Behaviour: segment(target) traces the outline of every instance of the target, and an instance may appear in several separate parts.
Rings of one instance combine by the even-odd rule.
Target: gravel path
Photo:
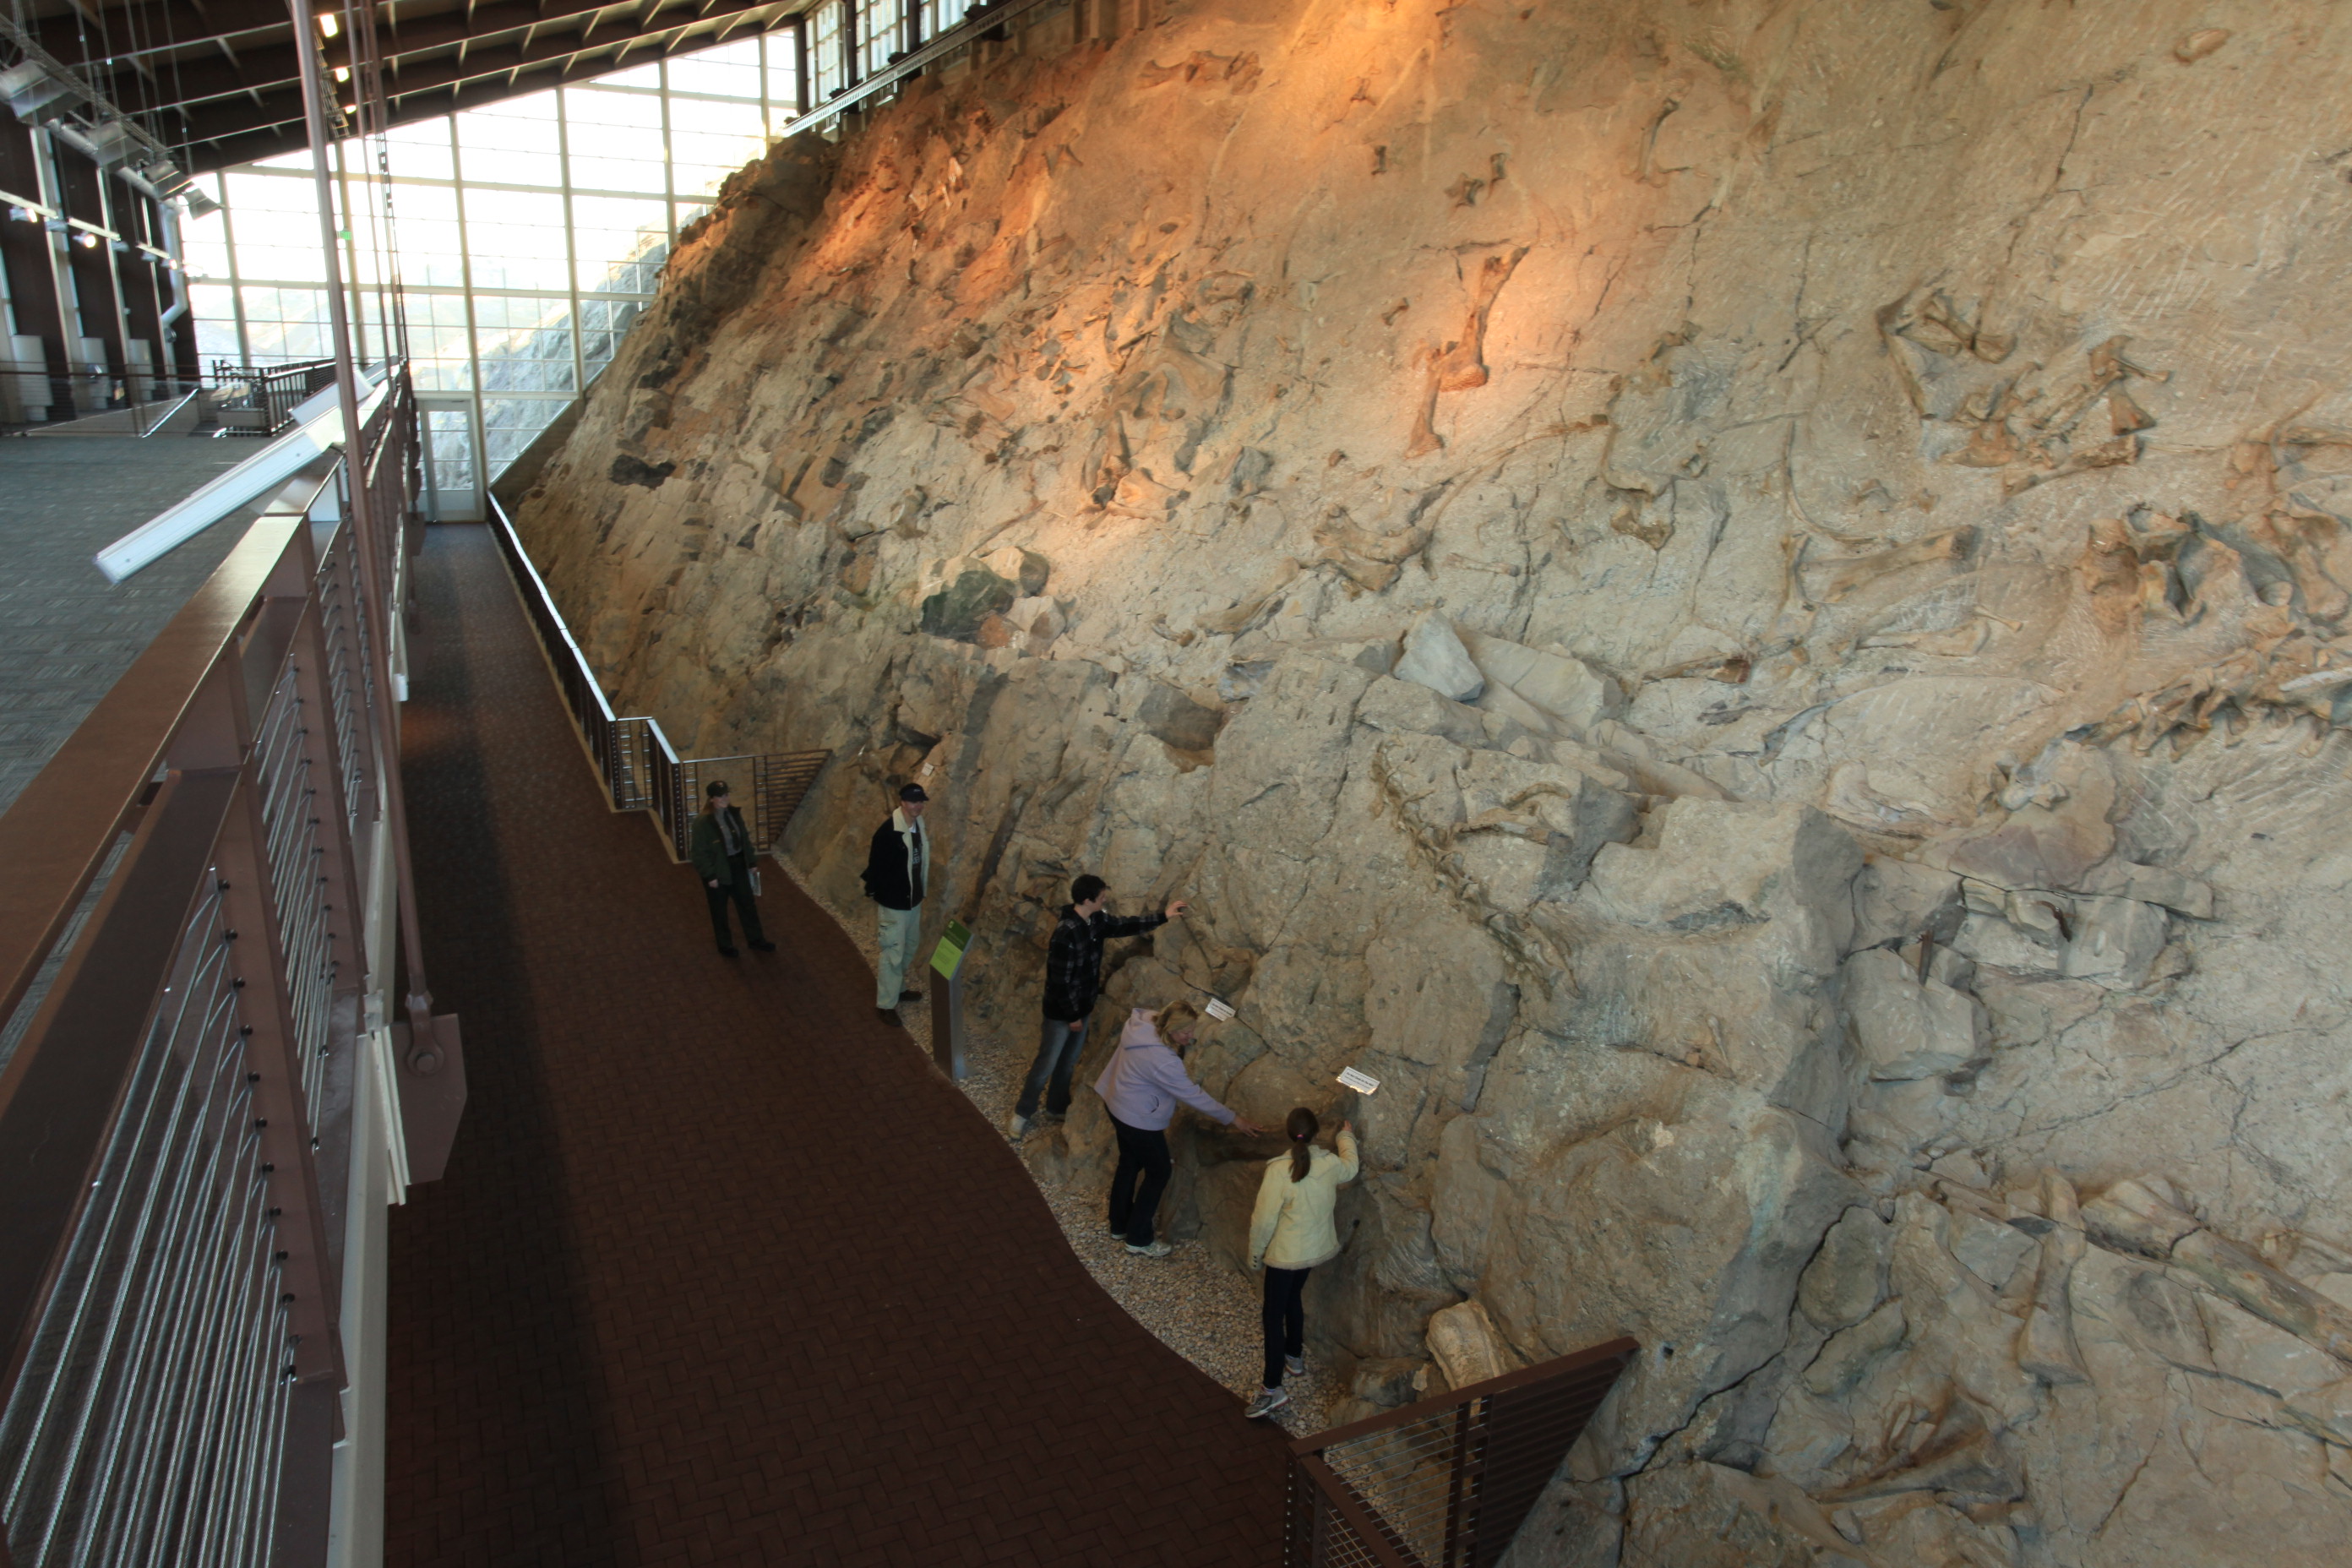
[[[1220,1265],[1198,1241],[1182,1243],[1164,1260],[1141,1259],[1108,1233],[1103,1193],[1094,1187],[1062,1184],[1045,1176],[1034,1158],[1025,1162],[1072,1249],[1100,1285],[1129,1315],[1244,1403],[1257,1392],[1261,1346],[1259,1279]],[[992,1126],[1003,1130],[1035,1048],[1034,1038],[1007,1043],[974,1027],[970,1037],[970,1075],[959,1085]],[[1328,1371],[1310,1361],[1306,1376],[1286,1379],[1292,1403],[1274,1418],[1288,1431],[1300,1436],[1329,1426],[1328,1412],[1344,1393]],[[871,966],[879,952],[877,925],[868,904],[845,908],[827,900],[782,863],[771,860],[841,925]],[[900,1006],[912,1048],[929,1054],[931,973],[926,968],[919,984],[927,1000]],[[1034,1131],[1027,1142],[1034,1149],[1046,1141]]]

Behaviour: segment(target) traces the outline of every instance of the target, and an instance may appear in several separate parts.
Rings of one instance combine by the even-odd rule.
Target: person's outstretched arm
[[[1349,1123],[1343,1121],[1335,1140],[1340,1167],[1336,1184],[1343,1184],[1355,1179],[1360,1172],[1359,1144]]]
[[[1191,1078],[1181,1063],[1170,1053],[1152,1063],[1154,1081],[1181,1102],[1190,1106],[1220,1123],[1231,1125],[1236,1121],[1237,1115],[1210,1095]]]
[[[1107,940],[1129,937],[1146,933],[1167,922],[1167,915],[1156,911],[1150,914],[1122,917],[1103,916],[1102,933]]]

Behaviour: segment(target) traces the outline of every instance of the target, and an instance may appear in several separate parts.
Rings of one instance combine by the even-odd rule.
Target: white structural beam
[[[296,407],[293,427],[237,466],[213,479],[184,500],[101,550],[93,560],[110,582],[121,582],[225,517],[261,499],[322,454],[343,444],[344,433],[336,388],[330,386]],[[360,409],[362,426],[385,395],[380,370],[368,377],[376,386]]]

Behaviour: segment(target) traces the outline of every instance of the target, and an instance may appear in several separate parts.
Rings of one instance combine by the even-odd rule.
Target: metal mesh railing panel
[[[1475,1443],[1480,1431],[1477,1403],[1325,1449],[1323,1458],[1402,1540],[1417,1559],[1433,1568],[1454,1568],[1451,1526],[1459,1527],[1463,1483],[1456,1458],[1465,1436]],[[1463,1418],[1465,1410],[1471,1415],[1466,1429]]]
[[[243,1565],[268,1561],[285,1426],[289,1349],[265,1173],[257,1157],[230,934],[215,879],[183,934],[179,959],[142,1044],[78,1220],[0,1425],[0,1494],[17,1568]]]
[[[356,556],[350,527],[340,527],[318,575],[319,611],[326,648],[326,683],[334,713],[337,756],[341,759],[348,836],[355,839],[371,811],[367,789],[370,745],[366,714],[375,694],[366,617],[361,613],[353,568]]]
[[[1506,1391],[1484,1401],[1480,1419],[1485,1434],[1478,1485],[1478,1515],[1482,1521],[1503,1521],[1504,1528],[1478,1530],[1465,1560],[1468,1568],[1492,1568],[1507,1552],[1517,1526],[1549,1481],[1562,1456],[1580,1436],[1622,1373],[1621,1363],[1608,1363],[1543,1383]]]
[[[1622,1340],[1484,1382],[1296,1446],[1284,1558],[1286,1568],[1365,1563],[1385,1568],[1492,1568],[1505,1555],[1534,1501],[1622,1374],[1637,1347],[1632,1340]]]
[[[1392,1560],[1381,1555],[1373,1545],[1354,1529],[1328,1500],[1318,1502],[1313,1525],[1314,1562],[1334,1568],[1391,1568]]]
[[[288,664],[263,712],[255,747],[268,860],[278,919],[307,1110],[314,1133],[332,1031],[331,1017],[338,961],[330,927],[325,892],[329,879],[323,868],[328,850],[317,813],[319,803],[309,748],[308,707],[298,689],[304,668],[298,662]]]

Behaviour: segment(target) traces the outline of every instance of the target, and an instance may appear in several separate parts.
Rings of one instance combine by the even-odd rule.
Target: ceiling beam
[[[486,106],[515,96],[602,75],[614,68],[606,56],[621,40],[557,64],[531,68],[511,89],[502,79],[488,79],[418,94],[394,107],[389,122],[396,126],[435,118],[452,111]],[[305,128],[299,118],[232,134],[191,149],[191,166],[200,173],[302,149],[308,144]]]
[[[635,64],[704,46],[727,32],[787,14],[790,0],[715,0],[710,17],[679,16],[674,26],[607,37],[583,50],[574,34],[468,49],[462,58],[453,56],[386,66],[392,124],[406,123],[467,107],[606,73],[627,62]],[[218,98],[185,109],[174,138],[203,144],[191,148],[194,165],[209,170],[303,144],[299,89],[290,85]],[[270,144],[267,153],[238,150],[257,140]]]
[[[395,38],[380,26],[379,47],[387,72],[406,58],[455,47],[467,53],[511,35],[527,35],[548,25],[582,17],[593,27],[600,12],[626,8],[634,0],[545,0],[549,13],[542,17],[537,0],[502,0],[477,7],[473,26],[466,26],[461,13],[452,12],[409,22]],[[240,51],[236,71],[224,71],[217,61],[186,61],[178,68],[175,104],[194,105],[257,87],[265,89],[299,85],[299,56],[288,35]],[[347,37],[327,41],[321,53],[330,69],[353,64]],[[549,26],[548,35],[560,38],[572,35]]]
[[[200,16],[201,26],[173,26],[174,42],[109,51],[107,42],[131,44],[127,27],[121,37],[103,41],[94,34],[87,36],[70,14],[47,17],[34,26],[41,47],[67,64],[76,66],[110,61],[118,66],[205,43],[212,38],[272,31],[282,37],[292,32],[287,5],[264,0],[210,0]]]

